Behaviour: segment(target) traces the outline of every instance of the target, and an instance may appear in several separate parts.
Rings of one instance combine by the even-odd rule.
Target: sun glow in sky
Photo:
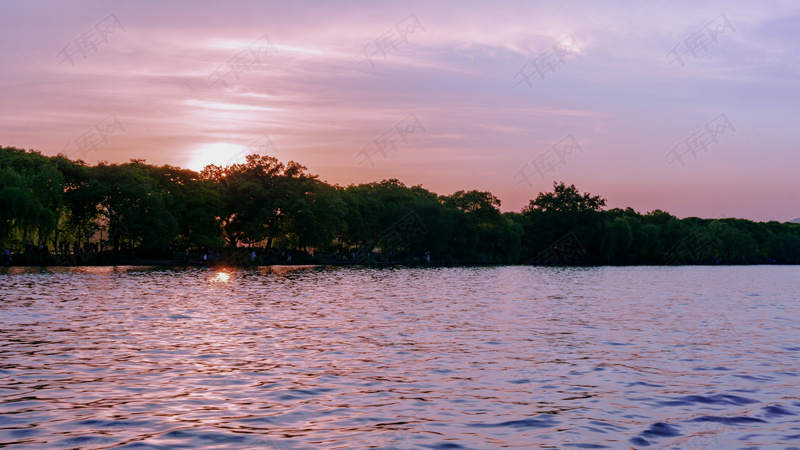
[[[239,145],[223,142],[217,142],[213,143],[205,143],[201,144],[193,151],[193,155],[191,160],[187,167],[198,172],[208,165],[216,165],[221,167],[244,162],[247,154],[247,147]]]
[[[798,118],[800,58],[800,2],[712,1],[671,3],[591,2],[587,1],[486,3],[477,1],[401,2],[197,2],[4,1],[0,18],[0,49],[6,69],[0,75],[0,145],[39,150],[48,156],[63,153],[90,163],[136,159],[200,170],[207,164],[223,165],[243,161],[246,153],[268,154],[284,162],[295,160],[327,182],[343,185],[393,178],[443,194],[472,189],[490,191],[501,199],[503,211],[516,211],[557,180],[607,198],[609,207],[632,207],[642,212],[661,208],[678,216],[727,217],[786,221],[800,216],[800,163]]]

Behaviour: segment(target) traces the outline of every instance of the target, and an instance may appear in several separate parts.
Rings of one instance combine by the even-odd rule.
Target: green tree
[[[346,225],[344,218],[347,211],[347,206],[340,196],[339,192],[336,188],[311,177],[297,178],[292,185],[291,193],[288,198],[287,216],[284,226],[284,235],[287,243],[286,247],[295,248],[310,248],[325,251],[344,229]]]
[[[17,171],[9,167],[0,167],[0,244],[4,247],[11,245],[11,235],[13,230],[21,221],[23,217],[30,216],[34,201],[32,193],[27,187],[24,179]]]
[[[518,260],[522,232],[522,228],[512,220],[503,216],[499,209],[501,205],[500,200],[489,192],[474,190],[470,191],[458,191],[450,196],[442,197],[442,201],[446,207],[456,209],[466,217],[456,226],[465,228],[474,238],[468,240],[474,246],[475,254],[466,259],[482,263],[512,263]]]
[[[285,165],[272,156],[247,155],[245,163],[225,167],[207,166],[201,173],[201,177],[217,184],[223,203],[220,220],[229,245],[236,247],[238,243],[259,244],[270,250],[276,240],[286,243],[293,242],[288,227],[295,217],[306,212],[303,208],[311,194],[306,188],[312,185],[317,176],[306,173],[307,168],[292,161]]]
[[[223,207],[219,192],[212,181],[203,178],[196,172],[186,169],[165,165],[160,167],[150,166],[143,167],[151,178],[156,181],[156,187],[163,197],[166,207],[175,220],[177,227],[177,233],[171,242],[177,249],[192,248],[218,248],[224,245],[220,223]]]
[[[633,232],[628,218],[624,216],[620,216],[611,221],[608,225],[606,244],[607,245],[606,256],[607,261],[612,262],[628,262],[628,253],[633,243]]]
[[[563,183],[554,183],[553,192],[539,193],[522,211],[524,231],[523,242],[523,250],[526,258],[532,258],[565,239],[572,240],[591,256],[599,257],[602,247],[601,237],[604,221],[601,210],[607,202],[604,198],[586,193],[581,194],[574,185],[567,186]]]
[[[4,180],[0,182],[0,201],[4,212],[0,214],[0,229],[4,230],[0,239],[8,242],[14,231],[21,235],[19,239],[23,244],[35,239],[38,245],[49,245],[48,241],[55,233],[63,205],[64,187],[64,178],[48,158],[35,151],[27,151],[11,147],[0,149],[0,169]]]
[[[98,210],[107,227],[108,237],[115,252],[119,251],[122,243],[148,250],[165,250],[177,232],[177,222],[168,210],[164,195],[159,191],[157,181],[149,175],[148,170],[141,161],[133,161],[124,165],[101,163],[93,168],[96,184],[90,188],[98,197]]]

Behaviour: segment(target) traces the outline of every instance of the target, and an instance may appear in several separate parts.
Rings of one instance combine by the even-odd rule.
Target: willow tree
[[[135,160],[125,164],[111,164],[101,163],[93,168],[94,179],[87,186],[92,192],[99,211],[107,227],[109,240],[115,252],[119,250],[123,242],[145,249],[164,250],[177,233],[177,222],[168,209],[166,199],[169,194],[159,190],[157,181],[149,173],[142,161]]]
[[[48,158],[37,152],[8,147],[0,149],[0,241],[7,245],[13,233],[17,233],[20,241],[25,243],[35,238],[37,245],[48,245],[50,238],[54,236],[62,212],[64,192],[64,179],[61,173]]]

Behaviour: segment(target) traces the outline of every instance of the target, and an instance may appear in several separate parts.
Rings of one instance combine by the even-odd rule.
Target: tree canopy
[[[249,155],[244,163],[225,166],[208,166],[200,173],[167,165],[155,166],[138,159],[119,164],[101,162],[93,166],[61,156],[47,157],[36,151],[8,147],[0,148],[0,247],[13,249],[17,253],[36,253],[30,261],[46,261],[46,255],[73,255],[84,252],[117,254],[123,252],[141,257],[164,257],[186,251],[231,251],[242,247],[272,255],[290,251],[309,262],[335,260],[355,262],[427,262],[428,258],[437,264],[727,264],[800,262],[800,223],[758,223],[741,219],[678,218],[659,209],[643,214],[628,208],[607,210],[605,198],[580,191],[573,185],[555,182],[551,191],[539,193],[519,212],[500,212],[501,201],[488,191],[461,190],[449,195],[438,195],[420,186],[407,186],[397,179],[346,186],[329,185],[295,162],[282,163],[272,156]]]

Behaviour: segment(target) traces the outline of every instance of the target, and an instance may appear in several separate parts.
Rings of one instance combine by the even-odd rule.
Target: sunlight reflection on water
[[[210,280],[211,282],[224,283],[228,282],[230,279],[230,274],[226,272],[217,272],[214,277],[213,276]]]
[[[116,268],[8,268],[0,271],[0,445],[27,444],[33,447],[80,448],[391,448],[604,447],[709,448],[798,445],[800,404],[796,391],[800,350],[797,324],[800,267],[716,267],[383,269],[283,266],[239,270]]]

